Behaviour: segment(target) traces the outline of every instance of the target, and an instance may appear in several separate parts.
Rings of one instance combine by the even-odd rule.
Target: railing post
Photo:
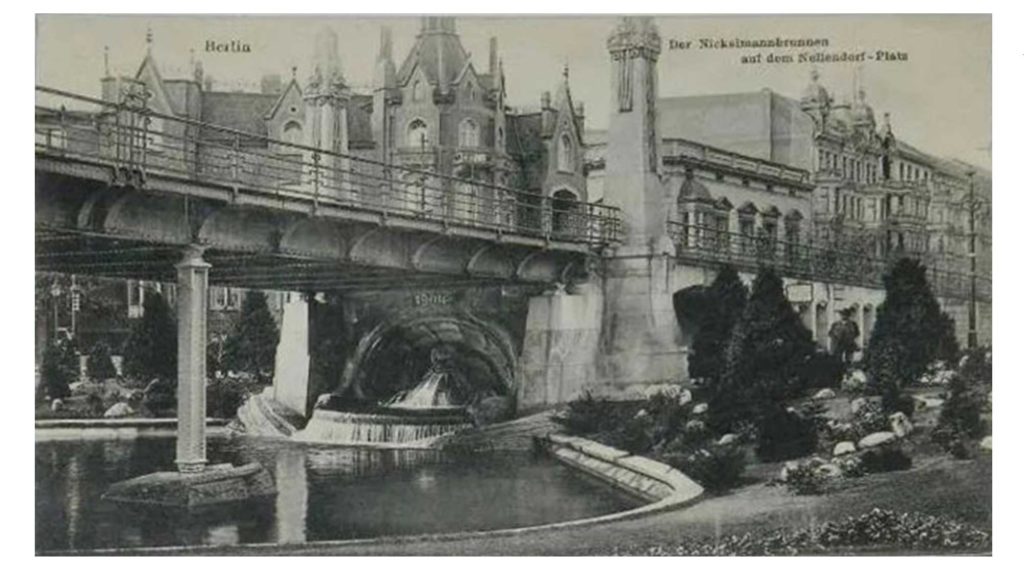
[[[236,202],[240,186],[240,162],[241,148],[240,135],[236,134],[234,138],[232,159],[231,166],[232,180],[233,184],[232,189],[232,202]]]
[[[317,213],[318,209],[320,192],[319,193],[320,183],[320,151],[314,151],[312,155],[313,163],[313,215]]]

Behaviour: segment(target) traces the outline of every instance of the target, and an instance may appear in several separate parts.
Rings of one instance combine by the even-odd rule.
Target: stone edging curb
[[[493,530],[383,537],[362,539],[300,543],[259,543],[227,545],[178,546],[91,550],[76,550],[45,552],[49,556],[76,555],[226,555],[251,554],[278,555],[287,554],[332,555],[332,549],[431,542],[444,542],[482,538],[510,537],[532,533],[584,527],[647,516],[692,504],[703,495],[703,488],[677,470],[665,464],[581,438],[551,434],[537,440],[557,459],[566,465],[582,471],[650,503],[641,507],[600,516],[526,527]]]

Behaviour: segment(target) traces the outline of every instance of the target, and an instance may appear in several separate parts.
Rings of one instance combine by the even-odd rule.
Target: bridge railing
[[[669,221],[669,233],[676,246],[678,259],[699,264],[730,264],[740,269],[755,270],[763,266],[771,266],[781,275],[811,280],[845,283],[856,286],[882,287],[884,275],[893,261],[874,257],[870,254],[809,243],[773,239],[764,235],[751,235],[720,229]],[[928,267],[928,279],[937,297],[970,298],[971,276],[962,272]],[[975,280],[975,295],[979,300],[991,301],[991,279],[979,275]]]
[[[127,183],[144,186],[148,177],[158,175],[180,178],[239,191],[247,190],[309,200],[313,206],[328,205],[424,220],[485,230],[596,246],[617,242],[621,235],[621,218],[617,207],[553,198],[476,179],[461,178],[417,168],[420,164],[391,164],[349,153],[322,149],[160,113],[124,102],[114,103],[43,87],[37,87],[35,152],[110,165],[116,178],[123,178]]]

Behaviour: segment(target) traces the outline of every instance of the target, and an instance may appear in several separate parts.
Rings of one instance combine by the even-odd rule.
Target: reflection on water
[[[99,499],[111,483],[159,470],[173,470],[174,438],[141,437],[92,441],[48,441],[36,443],[36,547],[38,551],[150,546],[271,542],[284,543],[517,527],[593,516],[625,509],[639,504],[545,458],[522,454],[444,455],[436,452],[304,445],[247,438],[209,438],[210,462],[244,463],[259,460],[275,477],[279,494],[260,503],[212,509],[189,515],[132,511]]]

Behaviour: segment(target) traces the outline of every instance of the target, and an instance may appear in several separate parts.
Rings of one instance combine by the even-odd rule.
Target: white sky
[[[659,68],[661,96],[755,91],[765,87],[798,98],[808,81],[811,64],[740,65],[741,50],[669,50],[669,39],[723,38],[822,37],[830,39],[829,51],[891,50],[908,53],[908,62],[868,62],[862,67],[863,86],[880,122],[883,111],[890,111],[897,136],[926,151],[991,167],[991,19],[984,16],[667,16],[655,18],[664,42]],[[313,34],[324,24],[336,30],[346,79],[356,87],[370,87],[381,24],[393,28],[395,65],[400,65],[420,25],[417,18],[316,17],[152,16],[41,16],[37,18],[37,83],[96,96],[103,71],[103,48],[108,45],[112,73],[133,74],[144,54],[147,25],[153,29],[155,54],[165,76],[184,76],[191,48],[219,89],[242,84],[253,91],[264,73],[279,73],[286,79],[295,65],[301,82],[308,76]],[[574,98],[585,103],[588,128],[603,128],[607,124],[610,64],[604,42],[615,21],[607,17],[460,17],[457,29],[479,72],[486,72],[489,36],[498,37],[508,85],[510,105],[536,107],[541,92],[554,89],[567,62]],[[851,91],[854,63],[819,64],[822,83],[841,99]],[[251,45],[251,54],[205,53],[206,40],[222,42],[238,40]]]

